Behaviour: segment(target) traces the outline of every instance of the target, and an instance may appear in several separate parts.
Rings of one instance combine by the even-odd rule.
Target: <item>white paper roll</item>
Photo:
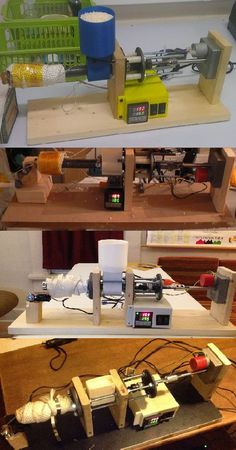
[[[127,266],[128,256],[128,241],[122,240],[109,239],[105,240],[100,240],[98,243],[98,257],[99,267],[102,272],[107,272],[114,273],[121,272],[125,270]]]

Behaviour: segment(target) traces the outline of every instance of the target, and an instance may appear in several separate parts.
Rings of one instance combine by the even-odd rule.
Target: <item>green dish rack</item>
[[[37,19],[47,15],[67,15],[70,21],[72,14],[69,5],[68,0],[16,0],[8,0],[2,7],[1,12],[2,16],[5,21],[12,21]],[[81,4],[82,8],[90,6],[95,3],[91,0],[81,0]]]
[[[80,52],[79,29],[79,22],[77,17],[54,18],[31,19],[33,18],[22,18],[22,14],[20,6],[24,3],[22,0],[9,0],[5,7],[5,15],[9,19],[0,23],[0,74],[6,70],[12,63],[37,64],[63,64],[66,69],[81,64],[85,63],[85,58]],[[34,5],[40,6],[39,10],[41,14],[57,11],[57,14],[65,12],[65,8],[69,9],[68,0],[56,0],[52,1],[40,0],[35,0]],[[82,0],[82,7],[93,5],[93,1],[88,0]],[[10,20],[10,11],[14,12],[14,20]],[[17,18],[21,14],[21,19]]]
[[[55,21],[46,21],[48,20],[36,21],[30,20],[30,22],[25,20],[14,22],[4,22],[0,23],[0,74],[8,68],[10,64],[17,63],[35,64],[39,63],[44,64],[62,64],[67,68],[77,65],[84,62],[84,60],[80,53],[78,19],[74,18],[69,21],[66,19],[62,19]]]

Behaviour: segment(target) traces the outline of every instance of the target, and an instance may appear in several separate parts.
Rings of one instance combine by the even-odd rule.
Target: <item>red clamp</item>
[[[213,287],[215,283],[215,276],[212,274],[201,274],[200,277],[200,286],[203,287]]]

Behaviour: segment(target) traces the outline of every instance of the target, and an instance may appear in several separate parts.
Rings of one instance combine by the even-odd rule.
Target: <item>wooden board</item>
[[[232,48],[231,43],[227,40],[219,33],[215,31],[209,31],[208,38],[215,42],[216,45],[221,49],[221,53],[216,75],[214,80],[207,79],[202,75],[200,75],[199,83],[199,87],[206,97],[211,104],[217,104],[219,101],[223,87],[227,69],[228,63],[230,59]]]
[[[224,174],[221,187],[217,188],[211,187],[211,195],[213,203],[217,211],[220,212],[224,210],[226,199],[229,189],[231,176],[235,161],[235,152],[233,149],[229,148],[228,148],[221,149],[226,162],[225,165]]]
[[[165,185],[154,186],[146,190],[144,194],[133,194],[133,205],[130,211],[114,211],[104,210],[103,190],[98,187],[85,185],[83,190],[73,191],[68,192],[66,188],[62,191],[62,185],[54,186],[46,204],[19,204],[14,198],[1,219],[6,228],[12,228],[61,229],[85,229],[90,228],[113,230],[117,229],[134,230],[147,229],[151,230],[164,229],[188,229],[211,228],[235,226],[235,221],[226,208],[224,214],[216,212],[209,193],[196,194],[186,199],[176,199],[170,193],[169,187]]]
[[[81,95],[76,104],[76,99],[51,98],[28,101],[27,136],[28,145],[42,144],[93,137],[127,133],[173,127],[178,126],[198,124],[226,121],[230,119],[230,114],[227,108],[220,102],[212,106],[202,93],[197,85],[169,86],[169,108],[168,117],[156,119],[152,119],[145,123],[141,124],[127,124],[122,120],[118,120],[114,119],[108,102],[106,93],[100,93]],[[64,111],[63,105],[66,101],[66,110],[72,111],[67,114]]]
[[[111,367],[120,367],[128,363],[134,355],[149,340],[143,339],[107,339],[104,346],[104,339],[82,339],[65,346],[68,356],[64,369],[57,372],[55,384],[55,372],[49,370],[48,363],[55,354],[55,349],[46,349],[41,345],[27,348],[0,355],[0,373],[4,404],[7,414],[14,413],[15,409],[27,401],[31,392],[39,386],[40,380],[44,380],[45,385],[64,385],[76,374],[86,374],[94,371],[94,360],[96,360],[96,372],[101,375],[108,373]],[[154,428],[138,433],[133,429],[133,440],[130,448],[143,449],[159,445],[196,434],[201,432],[228,425],[235,422],[235,412],[222,411],[223,420],[207,425],[203,425],[196,428],[190,428],[177,434],[170,430],[164,436],[151,435],[159,428]],[[169,370],[176,366],[176,359],[186,355],[186,360],[190,359],[187,353],[172,347],[166,348],[152,356],[151,360],[160,369],[168,363],[172,364]],[[235,359],[236,355],[235,341],[231,339],[221,339],[216,342],[217,346],[230,358]],[[233,401],[233,395],[227,392],[222,396],[214,393],[213,401],[219,408],[226,408],[231,406],[230,401]],[[234,391],[234,369],[231,367],[220,385]],[[209,340],[205,339],[193,339],[190,344],[205,348]],[[161,342],[154,342],[149,346],[150,350],[157,347]],[[92,441],[84,439],[83,445],[87,443],[92,448]],[[15,379],[19,381],[18,385],[23,389],[16,389]],[[107,433],[106,437],[112,444],[111,434]],[[68,425],[72,424],[72,420],[69,416]],[[140,372],[146,366],[140,365]],[[128,431],[125,427],[123,435]],[[27,377],[30,369],[31,376]],[[171,428],[174,424],[169,422]],[[141,440],[137,443],[136,438]],[[26,377],[28,382],[24,383]],[[79,357],[79,368],[78,365],[78,355]],[[106,449],[110,448],[106,445]]]
[[[43,319],[40,323],[34,324],[26,324],[25,312],[20,315],[8,328],[10,334],[23,336],[27,335],[44,336],[65,336],[69,337],[80,336],[131,336],[135,337],[140,336],[161,336],[165,337],[170,336],[216,336],[221,337],[228,336],[232,336],[236,337],[236,327],[230,323],[226,326],[219,324],[210,314],[208,310],[182,312],[183,310],[173,312],[172,325],[171,329],[147,329],[127,327],[124,323],[124,312],[120,310],[104,310],[102,316],[101,322],[99,326],[93,325],[92,317],[72,311],[66,311],[62,308],[50,310],[45,308],[43,314]]]

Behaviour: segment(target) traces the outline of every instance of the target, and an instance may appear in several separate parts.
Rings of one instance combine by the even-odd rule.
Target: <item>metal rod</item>
[[[126,78],[127,82],[129,80],[136,80],[141,79],[141,74],[139,73],[129,73],[131,74],[126,74]]]
[[[201,58],[177,59],[175,61],[174,57],[164,58],[160,57],[162,58],[153,58],[150,60],[154,63],[156,62],[157,64],[161,62],[164,59],[163,63],[164,62],[168,62],[168,63],[173,65],[180,64],[195,64],[202,63],[206,61],[206,58]]]
[[[65,168],[96,168],[98,164],[98,161],[95,159],[73,159],[65,158],[63,161],[62,167]]]

